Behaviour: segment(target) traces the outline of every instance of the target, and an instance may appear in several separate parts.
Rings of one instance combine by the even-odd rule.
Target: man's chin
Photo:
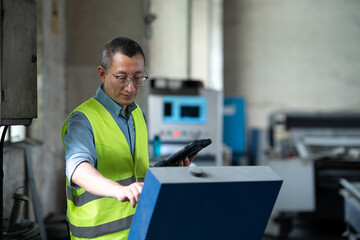
[[[123,107],[124,106],[130,105],[133,101],[132,99],[130,100],[126,100],[122,99],[121,101],[117,101],[118,105],[119,105]]]

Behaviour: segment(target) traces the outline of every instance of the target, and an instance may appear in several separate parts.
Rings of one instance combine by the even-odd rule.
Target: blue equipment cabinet
[[[183,240],[200,239],[234,239],[261,240],[282,183],[282,179],[266,166],[230,166],[228,167],[178,167],[150,168],[146,176],[142,193],[140,197],[129,235],[129,239]]]
[[[246,129],[245,106],[245,99],[238,97],[225,97],[224,100],[224,108],[223,131],[223,141],[226,145],[232,149],[233,156],[232,163],[238,164],[241,157],[245,155],[246,151]]]

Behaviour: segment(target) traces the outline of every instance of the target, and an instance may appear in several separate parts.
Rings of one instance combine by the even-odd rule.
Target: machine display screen
[[[181,117],[184,118],[182,117],[187,117],[198,118],[200,114],[200,110],[199,106],[182,106],[181,109]]]
[[[169,123],[207,123],[207,100],[205,97],[195,96],[165,96],[163,99],[163,121]]]
[[[172,115],[172,104],[170,103],[164,103],[164,116],[168,117]]]

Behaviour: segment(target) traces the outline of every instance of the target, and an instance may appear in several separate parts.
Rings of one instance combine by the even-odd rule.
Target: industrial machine
[[[36,24],[36,8],[35,1],[13,0],[1,0],[1,6],[2,18],[0,32],[0,48],[1,54],[0,59],[1,89],[0,94],[1,98],[0,105],[0,118],[2,126],[17,125],[30,125],[33,118],[37,118],[37,75]]]
[[[347,225],[347,230],[344,234],[350,240],[360,239],[360,181],[355,182],[351,182],[345,179],[340,179],[340,183],[341,187],[340,193],[344,199],[344,219]]]
[[[283,180],[267,166],[213,166],[211,167],[195,167],[181,168],[177,167],[157,168],[150,168],[145,178],[144,185],[133,220],[128,239],[154,239],[158,240],[167,239],[246,239],[262,239],[268,220]]]
[[[274,112],[270,117],[269,136],[270,148],[267,164],[285,180],[274,209],[280,213],[280,233],[283,237],[291,230],[292,218],[302,216],[309,221],[319,222],[324,221],[330,222],[340,225],[343,221],[343,200],[339,193],[340,185],[338,181],[342,178],[352,181],[360,181],[360,113],[345,113],[287,112]]]
[[[223,134],[223,138],[224,144],[231,148],[232,154],[231,164],[234,165],[244,164],[243,160],[245,157],[247,149],[246,138],[246,122],[245,99],[240,97],[224,97],[224,107]]]
[[[223,107],[222,93],[218,91],[203,88],[201,82],[197,81],[166,79],[152,79],[150,82],[151,88],[148,103],[148,115],[149,143],[151,144],[156,137],[161,140],[161,150],[159,159],[172,154],[176,152],[186,145],[195,140],[208,138],[212,140],[212,144],[200,152],[196,158],[196,164],[201,165],[222,165],[222,105]],[[152,152],[152,147],[149,147],[150,153]]]

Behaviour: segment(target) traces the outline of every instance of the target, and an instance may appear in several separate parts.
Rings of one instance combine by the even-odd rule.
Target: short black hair
[[[104,48],[102,54],[101,62],[100,64],[107,72],[108,68],[112,65],[113,58],[115,54],[119,52],[129,57],[133,57],[135,55],[139,53],[143,56],[144,60],[144,65],[145,63],[145,55],[140,45],[135,41],[134,40],[127,37],[116,37],[107,43]]]

